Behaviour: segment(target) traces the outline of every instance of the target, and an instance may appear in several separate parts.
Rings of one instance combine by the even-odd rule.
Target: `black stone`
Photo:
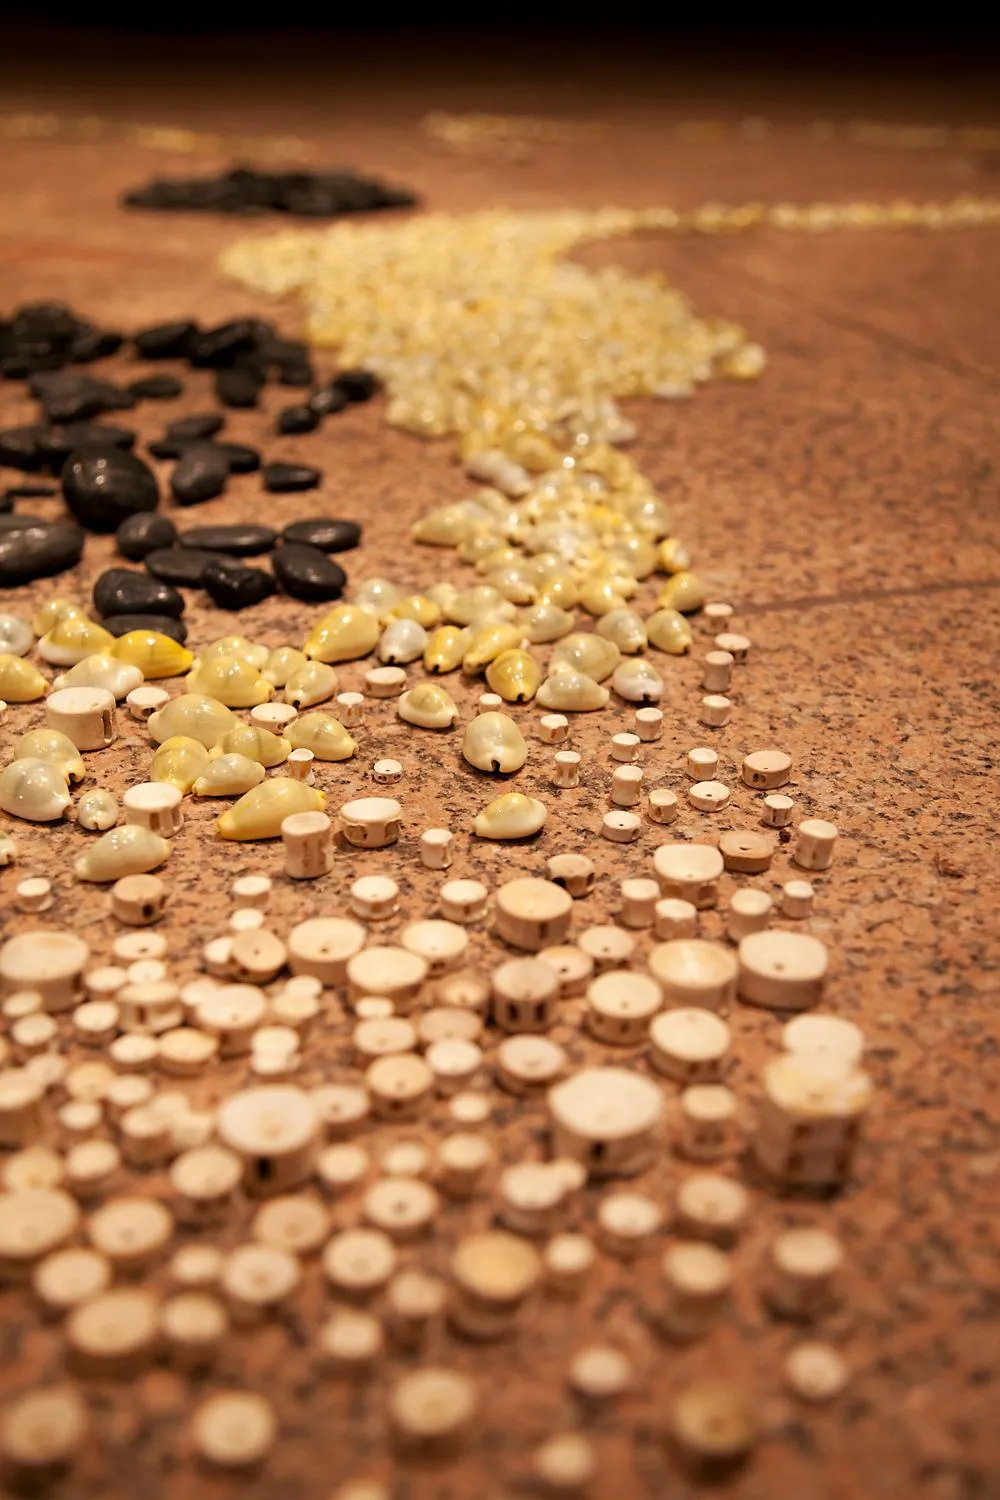
[[[119,637],[135,630],[152,630],[172,638],[181,644],[185,643],[188,633],[187,627],[182,619],[167,616],[140,614],[123,614],[108,617],[100,622],[113,636]]]
[[[277,538],[277,531],[265,525],[253,523],[194,527],[180,534],[179,542],[182,547],[192,547],[239,557],[258,555],[273,551]]]
[[[33,375],[29,381],[29,390],[40,402],[46,416],[51,422],[66,423],[82,421],[105,412],[130,408],[135,404],[135,398],[111,383],[73,370],[62,369],[52,372],[44,372]]]
[[[325,386],[313,391],[309,399],[309,405],[320,417],[335,414],[345,409],[349,403],[346,394],[334,381]]]
[[[280,434],[298,434],[315,430],[320,424],[320,415],[308,404],[303,403],[285,407],[279,414],[276,423],[276,431]]]
[[[10,511],[0,515],[0,534],[7,535],[32,529],[34,527],[46,527],[52,523],[39,516]]]
[[[210,563],[219,560],[220,554],[200,549],[175,546],[149,552],[144,560],[147,569],[154,577],[178,587],[201,587],[201,580],[205,567]]]
[[[143,377],[130,383],[126,390],[137,400],[150,400],[169,399],[182,395],[184,388],[183,383],[176,377],[164,374]]]
[[[287,525],[280,535],[283,543],[309,545],[327,554],[351,549],[359,544],[362,532],[361,526],[353,521],[322,517],[304,519]]]
[[[261,464],[260,453],[248,445],[230,442],[221,442],[216,445],[225,455],[229,463],[230,471],[237,474],[253,472],[260,468]]]
[[[262,569],[220,559],[207,565],[202,575],[202,585],[218,608],[230,610],[238,610],[258,604],[276,592],[277,584],[272,574]]]
[[[170,358],[187,358],[194,343],[199,335],[198,325],[190,320],[177,320],[151,326],[139,331],[133,339],[137,352],[147,360]]]
[[[222,429],[225,420],[222,414],[213,412],[190,415],[176,419],[168,424],[165,431],[165,439],[180,443],[207,440],[215,436]]]
[[[79,326],[70,343],[69,356],[73,363],[88,363],[98,359],[107,357],[117,352],[124,344],[124,336],[119,332],[99,329],[89,324],[84,323]]]
[[[171,492],[179,505],[186,506],[198,504],[220,495],[225,488],[230,472],[229,462],[226,456],[216,445],[209,443],[197,443],[185,448],[171,477],[170,484]]]
[[[346,573],[318,548],[299,544],[285,544],[275,550],[272,556],[272,567],[284,591],[294,598],[309,602],[319,602],[339,598],[346,583]]]
[[[215,176],[189,179],[154,179],[144,186],[124,193],[121,201],[125,207],[166,211],[197,211],[227,214],[256,215],[272,212],[312,217],[326,217],[413,205],[417,200],[412,193],[345,169],[322,172],[300,170],[265,172],[238,166]]]
[[[35,520],[25,529],[0,533],[0,587],[15,587],[42,578],[61,574],[79,563],[83,552],[85,533],[74,521],[64,519],[54,522]],[[12,520],[14,517],[0,517],[0,520]]]
[[[40,440],[44,468],[55,474],[60,474],[70,454],[91,447],[105,448],[109,446],[131,451],[136,438],[134,430],[119,427],[88,422],[79,422],[70,424],[53,426],[45,430]]]
[[[189,442],[167,439],[151,439],[147,445],[150,456],[160,461],[178,460],[190,445]]]
[[[322,471],[309,465],[284,462],[272,462],[264,466],[262,471],[264,488],[271,492],[299,492],[317,487],[322,479]]]
[[[215,377],[215,392],[218,399],[225,406],[237,409],[250,408],[256,406],[264,381],[256,369],[233,366],[217,370]]]
[[[3,498],[9,502],[21,499],[51,498],[59,492],[54,485],[28,482],[11,486],[4,491]]]
[[[194,367],[219,368],[231,366],[239,355],[256,350],[260,339],[261,326],[256,319],[242,318],[228,321],[200,334],[192,346],[189,357]]]
[[[119,553],[132,561],[143,561],[151,551],[172,547],[178,535],[173,523],[167,516],[151,513],[141,513],[128,517],[116,530],[116,545]]]
[[[16,427],[0,429],[0,464],[24,472],[34,472],[44,466],[44,451],[42,439],[47,429],[43,424],[33,424]]]
[[[13,498],[10,491],[5,491],[0,497],[0,515],[8,514],[13,511]]]
[[[95,582],[92,595],[95,608],[102,617],[126,614],[159,614],[179,617],[184,611],[184,599],[172,586],[143,572],[117,568],[111,568],[102,573]]]
[[[364,369],[352,369],[339,372],[332,383],[340,388],[349,402],[358,403],[369,400],[379,390],[379,383],[376,376]]]
[[[154,511],[158,505],[159,495],[156,478],[147,465],[133,454],[119,448],[109,446],[102,448],[84,448],[70,454],[63,468],[61,478],[63,493],[68,509],[83,526],[96,532],[113,532],[129,514]]]
[[[315,379],[315,372],[310,364],[289,361],[278,365],[278,376],[280,384],[287,387],[305,388],[311,386]]]

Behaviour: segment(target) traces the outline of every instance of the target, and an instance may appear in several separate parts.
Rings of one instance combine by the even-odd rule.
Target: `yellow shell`
[[[309,707],[329,699],[336,691],[338,684],[337,675],[333,667],[319,660],[312,660],[296,670],[287,680],[283,692],[285,701],[299,708]]]
[[[172,638],[153,630],[133,630],[118,638],[109,649],[108,653],[117,659],[140,668],[147,680],[176,677],[187,671],[193,662],[193,654]]]
[[[404,693],[397,701],[397,713],[404,721],[419,727],[438,729],[450,728],[458,719],[458,709],[452,698],[443,687],[435,684],[423,683]]]
[[[576,632],[561,640],[552,652],[550,667],[554,670],[557,664],[564,663],[598,682],[611,675],[621,658],[621,653],[613,642],[593,632]]]
[[[169,783],[185,794],[190,792],[197,778],[202,774],[209,762],[209,752],[200,741],[179,733],[167,739],[159,745],[152,759],[150,770],[150,780]]]
[[[492,801],[474,820],[473,828],[476,835],[481,838],[502,841],[526,838],[539,831],[546,821],[547,811],[542,801],[517,793],[506,793]]]
[[[440,607],[425,595],[417,593],[408,595],[396,602],[388,612],[387,619],[410,619],[415,621],[426,629],[432,629],[440,622],[442,615]]]
[[[609,698],[609,691],[588,675],[563,664],[552,672],[541,685],[536,696],[538,705],[550,710],[578,712],[595,710],[605,707]]]
[[[522,638],[520,629],[510,622],[473,627],[462,662],[462,671],[469,675],[481,673],[492,660],[503,652],[520,646]]]
[[[158,867],[169,857],[171,847],[170,842],[141,825],[125,824],[102,835],[74,864],[75,875],[81,880],[102,883],[116,881],[125,876],[146,873]]]
[[[100,688],[110,692],[119,700],[144,682],[142,669],[105,654],[98,653],[84,658],[54,680],[53,686],[57,689],[76,686]]]
[[[73,615],[59,620],[37,643],[37,649],[42,658],[51,664],[70,667],[91,655],[108,652],[116,644],[115,639],[108,631],[83,615]]]
[[[216,699],[230,708],[251,708],[268,701],[274,696],[274,687],[253,667],[239,657],[222,655],[204,664],[188,675],[185,682],[189,692],[200,693]]]
[[[331,714],[316,712],[300,716],[289,724],[286,729],[287,740],[293,749],[309,749],[317,759],[327,761],[343,761],[354,755],[357,749],[356,743],[340,721]]]
[[[571,609],[580,599],[580,588],[570,572],[566,571],[547,575],[538,585],[538,600],[564,609]]]
[[[490,585],[480,584],[461,591],[450,601],[445,610],[446,618],[452,623],[467,625],[472,624],[493,611],[499,611],[502,618],[510,618],[514,609],[498,590]]]
[[[265,773],[262,764],[239,753],[230,753],[210,760],[202,773],[195,781],[192,789],[195,796],[224,796],[244,794],[263,781]]]
[[[691,557],[687,547],[676,537],[666,537],[659,544],[657,551],[657,567],[662,571],[669,574],[675,574],[689,570],[691,562]]]
[[[272,651],[268,656],[266,662],[261,670],[264,677],[276,688],[283,688],[292,673],[307,663],[307,657],[295,647],[285,646]]]
[[[617,587],[618,579],[604,578],[596,578],[585,582],[580,591],[580,603],[587,612],[595,616],[600,616],[625,606],[625,597]]]
[[[59,766],[33,757],[22,757],[14,760],[0,773],[0,810],[28,821],[44,822],[53,821],[63,816],[71,802],[64,774]]]
[[[27,703],[42,698],[49,686],[48,682],[35,666],[22,658],[8,654],[1,654],[0,659],[0,699],[10,703]]]
[[[682,654],[690,648],[693,642],[693,636],[690,625],[676,609],[664,607],[659,609],[646,620],[646,627],[649,640],[652,645],[665,653],[677,655]]]
[[[519,727],[509,716],[501,712],[490,711],[476,715],[467,726],[462,745],[462,755],[466,761],[477,769],[493,773],[510,773],[522,768],[527,758],[527,746]]]
[[[266,768],[272,768],[285,761],[292,747],[288,740],[263,727],[236,721],[211,750],[211,759],[228,754],[238,754],[248,757]]]
[[[39,728],[23,735],[14,746],[14,758],[29,757],[44,761],[58,768],[67,782],[76,783],[85,779],[86,771],[84,762],[76,746],[63,732],[49,728]]]
[[[657,551],[650,541],[634,532],[627,532],[616,537],[613,545],[607,549],[606,555],[609,563],[613,568],[619,568],[630,576],[640,580],[650,575],[656,566]]]
[[[529,652],[518,648],[504,651],[491,662],[486,671],[486,679],[490,688],[508,702],[529,702],[535,695],[542,679],[541,666]]]
[[[624,654],[632,654],[643,651],[649,643],[646,628],[641,618],[634,610],[624,608],[609,612],[598,619],[595,628],[597,634],[612,643]]]
[[[411,537],[420,544],[448,547],[456,547],[475,529],[477,522],[464,505],[461,502],[437,508],[419,519],[411,528]]]
[[[287,778],[272,777],[248,792],[219,818],[217,828],[222,837],[233,840],[255,840],[279,837],[281,824],[287,816],[298,812],[322,811],[326,800],[323,793],[303,782]]]
[[[461,663],[467,644],[469,633],[467,629],[452,625],[445,625],[438,628],[429,636],[423,652],[423,663],[427,671],[439,673],[447,673],[457,669]]]
[[[375,649],[380,633],[379,620],[375,615],[355,604],[342,603],[337,605],[319,620],[308,634],[303,648],[305,656],[313,660],[326,663],[347,661],[363,658]]]
[[[682,570],[674,573],[663,586],[658,597],[658,604],[661,609],[672,609],[685,613],[692,613],[701,609],[706,602],[707,594],[705,587],[698,575],[690,570]]]
[[[172,700],[151,715],[147,723],[148,732],[153,740],[160,744],[173,736],[188,736],[200,742],[207,750],[213,748],[219,741],[237,722],[232,711],[216,699],[199,694],[185,693]]]
[[[198,667],[222,658],[236,657],[257,670],[262,670],[273,653],[266,645],[255,643],[240,634],[232,634],[214,640],[199,655],[193,665]]]
[[[33,617],[32,628],[35,635],[40,637],[51,631],[60,620],[76,616],[86,617],[86,610],[76,602],[63,597],[57,597],[39,609]]]
[[[517,618],[518,627],[523,635],[533,644],[543,644],[562,638],[571,631],[574,623],[573,615],[561,607],[544,600],[539,601],[520,611]]]

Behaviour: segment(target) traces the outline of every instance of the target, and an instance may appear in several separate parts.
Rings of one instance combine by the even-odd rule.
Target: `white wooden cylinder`
[[[80,751],[101,750],[111,745],[117,736],[114,694],[105,689],[88,687],[73,687],[54,691],[45,701],[45,719],[48,726],[65,734]]]
[[[183,814],[181,808],[182,792],[171,783],[159,782],[144,782],[128,788],[123,796],[122,801],[126,823],[144,827],[164,838],[174,837],[183,825]]]
[[[285,858],[284,871],[292,879],[312,879],[327,874],[332,869],[334,849],[331,834],[331,820],[325,813],[318,811],[291,814],[281,822],[281,835]]]

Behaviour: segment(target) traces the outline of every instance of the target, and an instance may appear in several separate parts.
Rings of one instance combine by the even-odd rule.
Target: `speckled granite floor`
[[[647,1330],[643,1291],[657,1276],[655,1255],[625,1272],[608,1262],[577,1316],[546,1304],[520,1340],[485,1349],[442,1343],[432,1351],[479,1375],[488,1391],[483,1437],[462,1463],[406,1471],[399,1499],[517,1495],[527,1452],[549,1431],[577,1420],[562,1377],[570,1353],[588,1338],[615,1339],[634,1357],[637,1387],[614,1411],[588,1420],[601,1460],[596,1496],[694,1495],[668,1465],[656,1435],[669,1394],[692,1373],[743,1373],[761,1394],[767,1436],[728,1492],[743,1499],[985,1500],[1000,1493],[997,1332],[1000,1155],[996,1077],[1000,878],[996,841],[1000,579],[996,230],[635,242],[613,247],[613,258],[636,270],[663,269],[703,311],[737,318],[767,347],[771,365],[758,385],[712,385],[689,404],[639,407],[637,457],[670,504],[714,595],[731,600],[754,645],[730,727],[714,733],[726,772],[754,745],[777,742],[795,753],[794,794],[803,810],[830,817],[843,833],[834,872],[820,880],[814,931],[832,946],[829,1008],[863,1025],[878,1096],[854,1183],[835,1204],[783,1202],[755,1193],[751,1227],[740,1247],[734,1311],[706,1343],[668,1351]],[[932,197],[995,187],[995,160],[956,151],[911,153],[809,144],[800,127],[815,116],[879,115],[879,97],[782,99],[779,125],[768,139],[686,147],[666,128],[682,116],[723,114],[718,97],[676,98],[610,78],[587,94],[556,87],[553,108],[610,121],[597,145],[540,147],[523,165],[487,165],[445,157],[413,128],[425,108],[545,108],[541,88],[494,88],[482,98],[439,76],[364,99],[344,81],[324,97],[318,68],[295,91],[185,95],[161,78],[112,98],[117,115],[211,128],[302,131],[328,144],[328,157],[412,183],[433,208],[768,199]],[[0,164],[0,280],[4,307],[31,298],[63,298],[94,319],[126,328],[178,313],[214,320],[259,306],[213,272],[213,257],[240,225],[116,212],[118,191],[155,173],[189,166],[126,145],[6,144]],[[160,1367],[123,1388],[93,1387],[95,1433],[66,1497],[296,1496],[324,1500],[339,1478],[382,1470],[382,1382],[357,1390],[311,1372],[301,1322],[231,1340],[218,1374],[270,1392],[287,1434],[263,1474],[236,1482],[195,1478],[184,1460],[187,1381]],[[468,489],[445,444],[424,445],[382,426],[378,401],[340,417],[304,440],[269,439],[273,457],[303,452],[326,469],[322,508],[366,522],[364,548],[346,559],[351,573],[430,582],[440,556],[399,546],[416,514]],[[827,1333],[841,1341],[855,1374],[849,1392],[826,1410],[793,1407],[777,1374],[792,1332],[761,1314],[756,1267],[775,1226],[807,1220],[836,1228],[849,1250],[848,1299]],[[385,714],[363,731],[359,760],[321,772],[334,804],[360,789],[376,749],[404,759],[407,830],[399,855],[407,915],[427,912],[438,880],[409,857],[428,819],[462,826],[486,797],[473,772]],[[585,920],[613,913],[617,876],[644,870],[658,838],[651,825],[626,849],[596,841],[607,770],[596,748],[610,721],[577,732],[592,760],[578,791],[560,794],[559,825],[522,850],[464,844],[452,874],[538,872],[555,848],[592,852],[601,878]],[[220,931],[235,874],[279,869],[272,846],[236,848],[207,839],[215,808],[194,806],[170,864],[172,948],[185,975],[195,967],[185,949]],[[7,935],[30,923],[11,912],[10,887],[27,870],[54,877],[74,923],[103,954],[112,935],[102,892],[69,885],[60,869],[83,835],[17,826],[21,863],[0,876],[0,930]],[[58,1372],[62,1336],[0,1291],[0,1396]],[[666,734],[648,761],[650,777],[681,788],[683,751],[706,738],[695,717],[697,660],[678,663]],[[386,867],[375,855],[342,861],[322,891],[275,882],[275,929],[332,906],[354,875]],[[8,91],[6,108],[97,109],[96,90],[54,66],[48,84],[30,69]],[[752,1101],[759,1066],[776,1041],[773,1016],[741,1009],[733,1016],[736,1092]],[[239,624],[275,645],[300,638],[309,609],[275,600]],[[203,407],[209,378],[190,376],[184,398],[129,414],[146,437],[166,418]],[[262,499],[253,475],[191,520],[258,518]],[[504,1108],[500,1138],[511,1156],[537,1138],[544,1111]],[[91,541],[79,577],[37,587],[33,599],[86,588],[110,556],[110,544]],[[97,780],[121,788],[146,764],[137,740],[98,765]],[[974,111],[976,101],[919,96],[892,102],[901,119]],[[256,442],[287,394],[271,388],[260,412],[232,414],[230,434]],[[333,1034],[311,1054],[307,1083],[343,1067],[346,1042]],[[421,1263],[440,1265],[462,1214],[449,1208]],[[196,646],[229,626],[194,602],[187,612]],[[0,421],[30,420],[34,409],[0,386]],[[306,508],[294,495],[268,502],[268,518],[292,519]],[[741,826],[751,799],[738,789],[718,826]],[[0,746],[41,718],[37,709],[11,716]],[[667,1161],[645,1182],[669,1196],[677,1165]],[[758,884],[776,892],[789,866],[785,850]],[[302,1318],[324,1297],[314,1267]],[[575,1026],[559,1034],[581,1056]]]

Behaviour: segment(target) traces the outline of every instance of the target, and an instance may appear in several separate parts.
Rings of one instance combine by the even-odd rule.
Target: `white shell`
[[[70,803],[70,798],[62,771],[58,766],[34,757],[22,757],[11,762],[0,775],[0,810],[29,821],[44,822],[56,820],[63,816]]]
[[[353,590],[351,602],[356,606],[379,618],[389,611],[402,597],[401,591],[397,585],[384,578],[377,577],[363,582]]]
[[[632,658],[621,663],[615,670],[612,677],[612,686],[617,694],[628,701],[642,703],[653,703],[661,699],[664,689],[664,683],[662,677],[650,663],[644,659]]]
[[[376,650],[380,660],[387,663],[403,665],[412,662],[421,656],[427,643],[427,632],[417,621],[408,619],[391,620],[382,633]]]
[[[264,766],[239,752],[222,755],[210,761],[202,774],[194,781],[193,790],[194,796],[218,796],[241,795],[264,780]]]
[[[75,810],[77,825],[86,830],[104,832],[114,827],[119,816],[119,804],[110,792],[101,788],[94,788],[83,794],[77,802]]]
[[[494,773],[511,773],[521,768],[527,759],[527,747],[523,736],[515,721],[503,712],[492,711],[478,715],[471,720],[463,737],[462,754],[466,761],[479,770]]]
[[[53,687],[59,689],[70,687],[89,687],[100,688],[112,693],[118,701],[145,681],[141,668],[103,654],[93,654],[75,664],[69,671],[54,678]]]
[[[84,854],[75,861],[74,868],[77,879],[102,883],[116,881],[124,876],[145,873],[158,867],[169,857],[171,847],[168,841],[139,824],[125,824],[106,833]]]
[[[11,614],[0,614],[0,653],[23,657],[31,648],[34,638],[34,634],[29,623]]]

